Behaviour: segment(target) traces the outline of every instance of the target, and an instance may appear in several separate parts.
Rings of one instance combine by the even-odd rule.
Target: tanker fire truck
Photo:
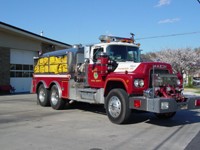
[[[135,43],[133,36],[130,38],[126,38],[102,35],[99,38],[101,42],[97,44],[84,46],[78,46],[64,50],[60,50],[46,53],[36,58],[32,83],[32,92],[37,94],[38,103],[42,106],[50,106],[56,110],[61,109],[74,101],[83,102],[94,104],[103,104],[105,108],[108,117],[111,122],[118,124],[126,123],[128,120],[132,110],[138,110],[152,112],[159,118],[165,119],[173,117],[176,113],[176,111],[184,109],[200,109],[200,97],[196,96],[185,96],[182,94],[183,88],[183,81],[182,76],[178,74],[174,74],[171,65],[163,62],[141,62],[139,44]]]

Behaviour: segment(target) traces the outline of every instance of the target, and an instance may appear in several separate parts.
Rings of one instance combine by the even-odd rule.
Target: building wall
[[[55,48],[55,46],[48,44],[42,43],[41,46],[42,51],[40,52],[44,53],[53,51],[57,50]]]
[[[40,42],[33,39],[28,38],[24,37],[14,34],[7,32],[1,31],[0,34],[0,46],[5,47],[18,49],[31,50],[40,51],[41,49],[41,44]]]
[[[20,36],[11,32],[0,30],[0,85],[9,85],[10,83],[10,49],[18,49],[22,50],[31,51],[42,52],[42,53],[55,50],[55,47],[47,43],[43,43],[40,41],[36,40],[32,38],[28,38],[24,36]],[[32,59],[31,57],[30,59]]]
[[[0,86],[3,85],[10,85],[10,61],[11,49],[19,49],[29,51],[41,51],[41,42],[36,40],[24,37],[8,32],[2,31],[1,29],[0,34]],[[23,62],[23,58],[21,58],[22,63]],[[32,58],[31,58],[29,59],[34,59]]]
[[[33,37],[27,33],[27,36],[25,32],[25,34],[21,34],[12,30],[9,30],[0,28],[0,86],[14,84],[11,86],[16,86],[16,92],[17,90],[20,92],[24,90],[25,91],[29,91],[30,89],[25,82],[29,82],[28,80],[32,77],[28,77],[23,75],[20,77],[13,77],[13,70],[10,70],[10,65],[13,65],[12,63],[13,59],[14,61],[19,60],[17,63],[15,61],[14,65],[19,65],[22,64],[27,63],[26,66],[29,65],[29,66],[33,64],[26,60],[28,59],[32,60],[34,55],[30,55],[33,54],[37,57],[39,53],[43,53],[56,50],[57,49],[63,49],[62,47],[53,45],[51,42],[46,42],[45,40],[43,41]],[[17,57],[14,52],[20,52],[18,53],[25,54]],[[18,81],[22,81],[23,79],[23,83]],[[20,85],[22,87],[17,87]],[[31,82],[30,85],[31,87]]]
[[[9,48],[14,49],[28,50],[41,52],[43,53],[56,50],[57,49],[64,49],[60,47],[55,47],[54,45],[47,43],[43,43],[40,41],[22,36],[20,36],[16,34],[10,33],[11,32],[0,31],[0,45],[1,47],[5,47]]]
[[[0,70],[0,85],[9,85],[10,83],[10,50],[7,48],[0,47],[0,67],[1,65]]]

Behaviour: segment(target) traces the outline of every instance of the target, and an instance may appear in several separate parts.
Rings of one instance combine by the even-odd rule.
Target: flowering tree
[[[186,73],[191,75],[191,74],[196,72],[199,67],[199,65],[197,65],[200,59],[200,53],[199,49],[196,49],[194,50],[190,48],[184,48],[186,49],[181,48],[179,49],[174,49],[176,50],[170,49],[165,49],[158,52],[152,53],[148,53],[145,55],[145,59],[150,59],[153,61],[159,61],[166,62],[171,64],[174,71],[175,72]]]

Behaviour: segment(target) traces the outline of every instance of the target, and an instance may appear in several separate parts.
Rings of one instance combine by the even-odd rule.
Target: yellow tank
[[[64,73],[68,72],[67,57],[68,56],[57,56],[59,57],[53,56],[49,56],[51,57],[47,57],[39,58],[37,62],[37,63],[34,68],[34,73],[53,73],[55,74]]]

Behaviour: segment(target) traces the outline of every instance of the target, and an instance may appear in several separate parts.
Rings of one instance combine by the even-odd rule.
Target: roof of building
[[[31,38],[32,38],[45,42],[50,43],[54,45],[56,45],[62,47],[68,48],[72,46],[69,44],[68,44],[55,40],[39,35],[23,29],[10,25],[0,21],[0,29],[12,31],[12,32],[17,33],[22,35],[27,36]]]

